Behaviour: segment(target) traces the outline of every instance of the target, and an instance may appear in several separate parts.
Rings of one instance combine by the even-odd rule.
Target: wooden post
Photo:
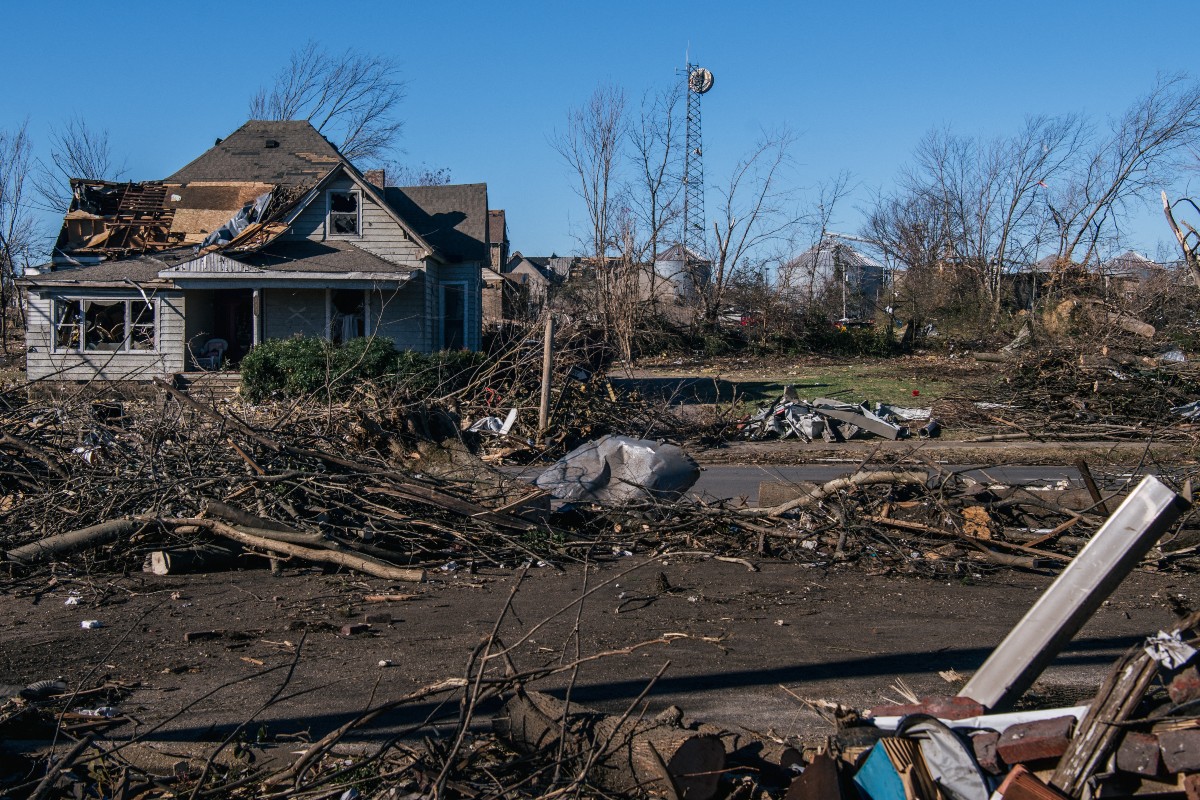
[[[538,436],[539,442],[544,442],[546,435],[549,419],[552,367],[552,350],[554,330],[554,323],[552,313],[547,308],[544,339],[542,378],[538,430]]]

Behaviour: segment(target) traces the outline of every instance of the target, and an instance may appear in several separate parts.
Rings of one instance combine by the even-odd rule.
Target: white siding
[[[51,295],[42,296],[29,292],[28,298],[27,357],[27,377],[31,380],[105,381],[114,380],[139,380],[146,381],[184,371],[184,299],[181,294],[160,292],[152,295],[157,301],[157,352],[66,351],[53,353],[52,336]],[[55,295],[67,301],[72,298],[141,299],[141,295],[98,291],[90,292],[60,292]]]

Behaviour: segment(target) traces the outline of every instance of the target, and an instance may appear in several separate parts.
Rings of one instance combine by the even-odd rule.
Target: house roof
[[[339,152],[307,120],[291,121],[251,120],[167,178],[166,182],[223,181],[249,181],[292,185],[313,183],[343,160]]]
[[[488,262],[487,225],[488,213],[486,184],[471,184],[404,187],[388,187],[385,191],[385,200],[422,238],[452,261],[469,261]]]
[[[1133,250],[1129,250],[1108,260],[1100,265],[1099,270],[1102,274],[1112,277],[1132,278],[1142,280],[1160,272],[1164,269],[1163,265]]]
[[[327,273],[394,273],[398,275],[407,275],[412,267],[389,261],[359,248],[350,241],[340,240],[315,241],[306,240],[277,240],[256,252],[236,255],[235,260],[267,271]]]
[[[838,266],[845,268],[864,268],[883,269],[883,265],[879,262],[845,243],[825,241],[810,248],[797,256],[790,262],[791,266],[814,270],[818,273],[831,273]]]
[[[129,281],[140,283],[157,281],[159,271],[177,266],[180,262],[194,257],[193,248],[187,248],[158,252],[152,255],[143,255],[122,259],[102,262],[98,264],[26,276],[21,281],[30,287],[47,286],[73,286],[80,283],[122,283]]]
[[[680,243],[675,243],[666,250],[658,254],[655,260],[664,262],[683,261],[685,254],[690,261],[701,264],[711,264],[709,260],[704,258],[692,248],[686,248]]]
[[[504,268],[505,274],[514,274],[518,270],[527,274],[535,272],[545,281],[561,283],[569,273],[571,264],[576,260],[570,257],[556,257],[524,256],[517,251],[509,260]]]

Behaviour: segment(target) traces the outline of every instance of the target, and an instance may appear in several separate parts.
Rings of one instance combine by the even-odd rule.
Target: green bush
[[[334,397],[345,397],[367,384],[427,397],[441,396],[466,387],[486,360],[486,355],[467,351],[446,351],[428,354],[397,350],[391,340],[376,338],[358,338],[336,346],[322,339],[298,337],[284,340],[269,340],[254,347],[241,361],[241,394],[251,402],[259,402],[273,396],[294,397],[326,391]]]

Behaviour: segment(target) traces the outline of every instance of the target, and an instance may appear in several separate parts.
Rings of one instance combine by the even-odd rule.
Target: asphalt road
[[[716,465],[705,467],[698,482],[689,493],[712,499],[744,499],[752,506],[757,502],[758,489],[760,482],[810,482],[823,483],[852,473],[857,465],[848,463],[792,466],[739,465]],[[1072,466],[1019,466],[991,467],[984,470],[974,470],[968,465],[944,465],[945,469],[951,471],[966,470],[966,474],[979,480],[1017,485],[1049,486],[1054,488],[1061,481],[1067,481],[1071,489],[1083,485],[1078,471]],[[1104,483],[1103,477],[1096,475],[1097,479]]]

